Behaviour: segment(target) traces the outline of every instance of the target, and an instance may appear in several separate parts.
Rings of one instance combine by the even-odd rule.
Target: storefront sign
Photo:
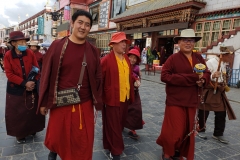
[[[157,33],[161,36],[165,36],[174,35],[178,35],[178,29],[173,29],[169,30],[160,31]]]
[[[142,39],[142,33],[134,33],[133,38],[134,39]]]
[[[60,3],[60,9],[67,5],[69,5],[70,1],[69,3],[69,0],[61,0]]]
[[[128,6],[130,6],[140,3],[147,1],[148,0],[128,0]]]
[[[38,35],[44,34],[44,18],[43,17],[39,17],[37,18],[38,26],[37,34],[40,34]]]
[[[98,22],[99,29],[103,29],[108,28],[109,20],[109,15],[110,3],[109,1],[105,1],[101,3],[100,2],[99,15],[99,24]]]
[[[149,47],[152,45],[151,44],[151,38],[147,38],[146,41],[146,47],[150,46]]]

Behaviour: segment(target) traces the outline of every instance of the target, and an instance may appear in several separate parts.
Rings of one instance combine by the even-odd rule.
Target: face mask
[[[26,51],[27,47],[28,46],[22,45],[18,45],[17,49],[22,52],[22,51]]]

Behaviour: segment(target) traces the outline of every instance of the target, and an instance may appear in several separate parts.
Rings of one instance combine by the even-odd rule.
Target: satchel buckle
[[[83,86],[81,84],[77,84],[77,90],[80,91],[80,87]]]
[[[87,66],[87,63],[86,62],[82,62],[82,66]]]

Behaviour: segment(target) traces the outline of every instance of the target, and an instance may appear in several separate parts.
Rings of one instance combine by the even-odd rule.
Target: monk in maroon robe
[[[111,53],[102,58],[101,62],[103,79],[103,101],[105,105],[102,110],[103,126],[103,143],[104,149],[108,149],[110,152],[110,157],[114,160],[120,160],[120,156],[124,150],[124,146],[122,134],[126,120],[128,111],[128,104],[134,100],[134,88],[131,75],[132,73],[131,65],[129,61],[128,56],[124,53],[127,48],[127,44],[130,44],[130,41],[126,39],[126,36],[124,32],[117,32],[112,35],[112,38],[109,44],[112,46],[113,50]]]
[[[101,110],[102,106],[101,94],[102,90],[102,82],[100,59],[97,49],[86,40],[86,38],[92,26],[92,15],[88,12],[83,10],[79,10],[73,14],[71,26],[72,28],[72,35],[53,42],[43,60],[42,76],[40,84],[39,103],[40,112],[44,115],[48,114],[48,109],[50,109],[50,116],[45,141],[45,145],[51,152],[49,153],[48,160],[56,160],[57,153],[61,158],[63,160],[72,160],[76,159],[87,160],[92,160],[92,156],[94,137],[94,105],[97,110]],[[66,89],[73,88],[77,88],[81,70],[83,66],[84,53],[86,57],[86,65],[81,86],[79,92],[81,102],[77,104],[71,104],[59,107],[57,107],[57,92]]]
[[[179,44],[180,48],[179,52],[170,56],[165,63],[161,73],[161,80],[166,83],[166,103],[165,114],[162,127],[161,133],[156,142],[163,148],[162,159],[164,160],[177,159],[182,160],[184,156],[189,160],[194,160],[194,150],[196,126],[196,113],[199,102],[199,93],[200,87],[208,84],[210,76],[210,72],[206,69],[203,73],[196,73],[194,69],[195,65],[199,63],[205,64],[204,60],[200,54],[194,53],[192,51],[195,43],[202,38],[200,37],[195,37],[195,32],[191,29],[186,29],[181,32],[181,36],[173,38]]]
[[[29,47],[34,53],[36,57],[38,64],[41,70],[42,66],[43,54],[39,52],[40,48],[40,46],[37,46],[39,45],[35,42],[30,42]]]

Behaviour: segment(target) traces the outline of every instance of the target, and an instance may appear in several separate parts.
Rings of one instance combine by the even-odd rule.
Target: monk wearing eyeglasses
[[[174,38],[174,40],[180,47],[180,51],[177,53],[170,56],[165,63],[162,69],[161,76],[161,80],[166,83],[166,103],[164,120],[163,121],[161,133],[156,142],[161,146],[163,150],[162,157],[163,160],[168,160],[172,159],[177,160],[182,160],[184,156],[189,160],[194,160],[194,150],[195,138],[194,134],[196,131],[196,113],[199,102],[198,89],[204,85],[208,84],[210,76],[210,72],[206,69],[202,74],[197,74],[194,70],[194,66],[199,63],[204,64],[206,63],[200,54],[194,53],[192,51],[194,47],[195,42],[199,41],[202,37],[196,37],[194,31],[191,29],[186,29],[182,31],[180,36]]]

